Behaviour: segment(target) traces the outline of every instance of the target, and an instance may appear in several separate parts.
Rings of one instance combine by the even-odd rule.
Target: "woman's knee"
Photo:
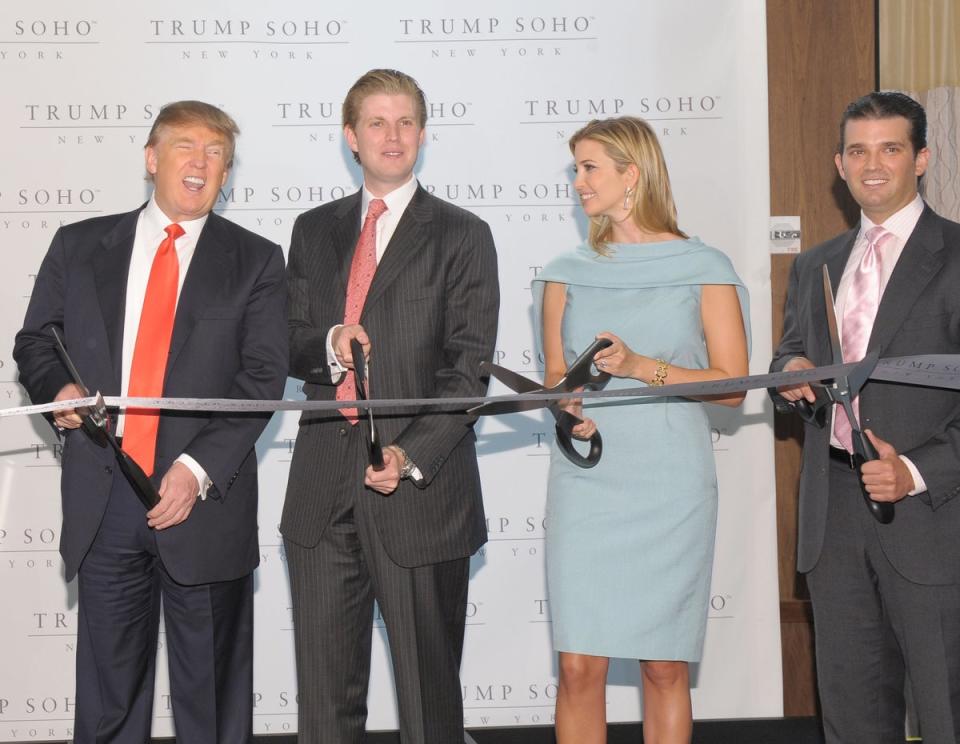
[[[602,689],[605,685],[609,662],[607,658],[579,654],[561,653],[559,661],[561,687],[569,691],[574,692],[598,687]]]
[[[644,683],[665,688],[688,683],[688,666],[686,662],[678,661],[641,661],[642,674]]]

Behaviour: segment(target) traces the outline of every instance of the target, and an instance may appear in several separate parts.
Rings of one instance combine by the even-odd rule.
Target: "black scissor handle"
[[[856,430],[852,432],[854,451],[852,456],[857,472],[860,488],[866,505],[872,516],[881,524],[888,524],[892,522],[895,516],[895,505],[890,502],[878,502],[872,499],[862,479],[862,467],[865,462],[879,459],[879,455],[872,443],[863,431]]]
[[[358,397],[363,400],[368,400],[366,362],[361,343],[354,337],[350,342],[351,353],[355,376]],[[385,467],[382,448],[374,422],[372,410],[368,408],[366,412],[368,427],[368,441],[369,459],[372,469],[377,472],[382,471]]]
[[[160,501],[160,497],[157,488],[136,461],[132,458],[117,445],[116,441],[112,439],[111,443],[114,447],[119,468],[130,484],[141,502],[148,511],[152,510]]]
[[[364,395],[366,390],[366,364],[361,343],[355,338],[351,338],[350,343],[351,353],[355,376],[363,389]]]
[[[555,413],[556,422],[555,427],[557,443],[564,454],[572,463],[582,468],[593,468],[599,461],[602,454],[602,438],[598,430],[589,438],[590,450],[586,457],[580,454],[574,447],[572,430],[574,426],[583,423],[581,419],[566,411],[561,410]]]
[[[571,391],[582,386],[600,386],[606,383],[610,378],[610,374],[606,372],[600,372],[596,375],[592,374],[593,358],[599,351],[612,345],[612,341],[605,338],[598,338],[569,365],[563,378],[557,387],[567,391]]]
[[[550,406],[556,420],[555,430],[558,446],[567,458],[574,464],[582,468],[592,468],[598,463],[602,455],[602,438],[598,430],[589,438],[590,450],[586,457],[580,454],[573,445],[573,428],[583,421],[554,404]],[[563,379],[551,390],[573,391],[579,389],[596,389],[602,387],[610,378],[610,373],[604,372],[592,375],[593,359],[597,352],[612,345],[612,341],[605,338],[598,338],[569,365]]]
[[[822,428],[826,425],[826,413],[833,401],[823,386],[813,385],[811,387],[816,397],[816,401],[812,404],[803,398],[790,404],[794,411],[800,416],[802,420]]]
[[[375,429],[371,430],[370,443],[370,466],[379,473],[382,470],[386,467],[383,461],[383,448],[377,438],[377,433]]]

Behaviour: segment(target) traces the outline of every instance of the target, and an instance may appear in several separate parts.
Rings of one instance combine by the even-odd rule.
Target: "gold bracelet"
[[[650,383],[650,386],[664,386],[667,375],[669,364],[661,358],[656,358],[656,364],[655,373]]]

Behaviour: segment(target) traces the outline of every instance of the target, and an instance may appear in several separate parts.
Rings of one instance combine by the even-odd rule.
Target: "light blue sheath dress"
[[[717,490],[710,429],[703,403],[674,397],[609,401],[585,404],[585,414],[595,420],[603,439],[603,455],[597,467],[584,470],[570,463],[554,445],[550,463],[546,516],[547,581],[556,650],[617,658],[697,661],[701,658],[708,607],[717,513]],[[599,256],[586,245],[551,262],[539,274],[533,285],[538,336],[542,333],[541,311],[544,282],[567,284],[562,336],[565,360],[570,364],[603,330],[616,334],[635,352],[682,367],[705,368],[709,365],[699,308],[702,284],[735,284],[749,340],[748,296],[726,255],[694,238],[644,244],[610,244],[610,256]],[[605,389],[642,386],[638,380],[612,378]]]

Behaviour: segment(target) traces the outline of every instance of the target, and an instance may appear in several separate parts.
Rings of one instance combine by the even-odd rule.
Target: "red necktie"
[[[880,301],[883,265],[883,246],[894,235],[877,225],[866,232],[867,247],[855,271],[845,303],[842,321],[843,356],[845,362],[856,362],[862,360],[865,355]],[[852,452],[852,425],[841,406],[837,406],[833,432],[838,440],[848,451]],[[852,402],[854,410],[859,418],[859,397]]]
[[[145,294],[129,377],[128,395],[132,397],[158,397],[162,395],[165,371],[176,311],[179,264],[174,242],[185,232],[179,224],[172,224],[165,228],[167,235],[158,248],[153,261]],[[147,475],[152,475],[154,470],[156,442],[160,411],[153,409],[127,409],[122,447],[142,468]]]
[[[352,260],[347,289],[344,319],[344,325],[352,325],[359,322],[365,301],[377,267],[376,246],[376,223],[380,216],[386,211],[387,207],[383,199],[372,199],[369,204],[367,213]],[[347,374],[346,378],[336,387],[336,400],[356,400],[356,388],[354,374]],[[354,408],[342,408],[340,411],[352,425],[358,424],[358,410]]]

